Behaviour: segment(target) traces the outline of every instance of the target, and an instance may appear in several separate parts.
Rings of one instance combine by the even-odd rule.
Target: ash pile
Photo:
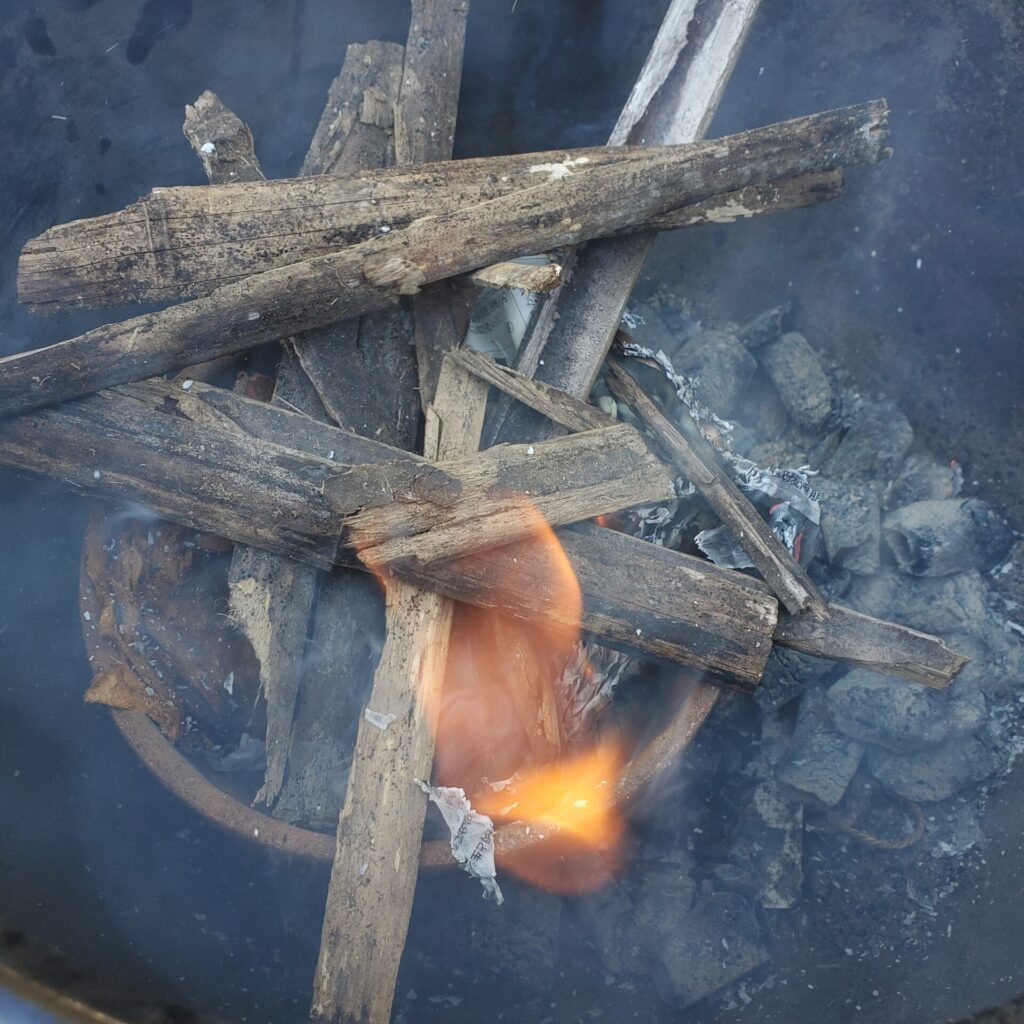
[[[633,306],[625,321],[649,367],[633,370],[670,416],[682,416],[680,378],[719,419],[735,456],[763,467],[797,467],[820,514],[787,526],[766,502],[765,514],[829,599],[940,636],[972,659],[946,690],[928,688],[775,647],[754,698],[736,695],[720,703],[673,781],[654,788],[637,826],[638,871],[583,901],[577,922],[599,959],[608,993],[620,993],[623,1012],[648,982],[671,1006],[689,1005],[710,996],[734,1004],[749,1004],[758,988],[781,983],[772,966],[772,949],[798,939],[816,950],[859,959],[911,950],[935,924],[941,902],[986,849],[982,814],[987,798],[1020,752],[1024,675],[1020,620],[1024,594],[1024,546],[951,454],[925,451],[897,403],[886,397],[863,394],[791,327],[789,308],[771,309],[745,325],[711,329],[689,316],[676,296],[661,288]],[[655,541],[706,554],[732,567],[748,564],[698,494],[643,517],[658,524]],[[630,411],[603,395],[602,406],[629,420]]]

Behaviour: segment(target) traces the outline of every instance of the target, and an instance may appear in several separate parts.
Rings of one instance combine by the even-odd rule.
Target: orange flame
[[[554,533],[538,511],[531,540],[529,567],[537,586],[560,594],[560,621],[524,622],[492,609],[457,605],[452,629],[436,736],[434,778],[437,784],[464,787],[474,807],[500,824],[520,820],[544,840],[499,857],[499,866],[537,886],[560,892],[581,892],[606,883],[620,864],[624,825],[614,803],[615,786],[622,761],[621,745],[610,740],[594,741],[566,749],[557,681],[577,657],[583,599],[570,562]],[[488,781],[511,779],[497,791]]]

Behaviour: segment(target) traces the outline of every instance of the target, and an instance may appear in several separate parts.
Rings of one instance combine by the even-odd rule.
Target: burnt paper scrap
[[[473,810],[462,787],[434,787],[417,778],[416,783],[438,807],[451,834],[451,846],[453,855],[467,873],[479,879],[484,890],[484,898],[492,899],[500,906],[503,902],[503,895],[496,881],[496,871],[494,855],[494,828],[492,819]]]

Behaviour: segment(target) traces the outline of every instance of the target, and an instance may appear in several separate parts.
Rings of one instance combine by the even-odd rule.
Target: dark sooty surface
[[[787,298],[795,300],[797,326],[865,386],[890,392],[934,451],[960,459],[968,482],[1023,525],[1020,282],[1021,15],[1013,0],[849,4],[843,0],[766,0],[712,134],[886,94],[892,104],[895,157],[879,168],[850,174],[847,196],[830,206],[661,240],[653,266],[713,321],[738,320]],[[172,799],[139,766],[101,710],[80,704],[88,679],[77,615],[78,554],[87,504],[54,485],[1,473],[2,583],[0,590],[0,915],[119,983],[239,1020],[288,1021],[306,1013],[327,872],[270,856],[218,834]],[[403,41],[408,9],[399,0],[42,0],[32,5],[0,2],[0,353],[66,338],[111,317],[110,311],[33,321],[17,308],[13,286],[17,252],[24,241],[54,223],[119,208],[155,184],[199,182],[203,175],[180,132],[184,105],[210,87],[253,128],[264,169],[273,177],[295,173],[347,43],[373,37]],[[822,1012],[867,1021],[932,1021],[1007,997],[1021,989],[1021,812],[1013,779],[990,806],[986,859],[973,862],[960,889],[924,926],[915,951],[859,961],[823,944],[825,908],[803,903],[771,949],[777,984],[737,1010],[695,1006],[686,1020],[816,1020]],[[457,149],[461,156],[603,142],[645,54],[666,2],[473,0]],[[532,1019],[588,1020],[603,1006],[600,971],[553,970]],[[467,878],[451,875],[422,882],[412,940],[437,945],[447,913],[479,898]],[[409,957],[396,1004],[408,1018],[479,1019],[481,1008],[429,1000],[446,994],[444,980],[417,977],[417,959]],[[681,1015],[641,993],[614,1013],[642,1020],[679,1020]],[[565,947],[579,940],[564,924]]]

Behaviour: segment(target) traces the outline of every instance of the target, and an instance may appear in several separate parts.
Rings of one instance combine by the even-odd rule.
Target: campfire
[[[186,109],[184,131],[210,182],[205,187],[159,183],[124,209],[52,227],[23,247],[18,297],[34,313],[55,315],[142,302],[166,306],[0,362],[0,461],[98,497],[85,537],[81,579],[83,630],[94,677],[84,699],[108,708],[126,741],[175,796],[248,844],[331,865],[309,1014],[319,1021],[390,1021],[403,954],[430,957],[410,919],[420,869],[462,868],[505,913],[507,880],[529,899],[573,898],[593,920],[593,945],[608,972],[649,970],[674,1004],[689,1005],[743,978],[766,960],[755,910],[791,910],[799,900],[805,827],[893,851],[919,844],[928,829],[920,804],[946,799],[997,772],[980,672],[1018,657],[996,632],[983,573],[1006,561],[1014,536],[988,503],[961,497],[959,467],[911,450],[912,430],[897,406],[846,386],[780,306],[744,324],[702,325],[675,294],[634,290],[655,233],[817,206],[841,194],[845,169],[888,157],[887,104],[880,99],[704,140],[758,4],[673,2],[606,147],[451,160],[469,3],[413,0],[408,42],[350,45],[297,178],[265,179],[249,128],[210,91]],[[688,749],[735,727],[758,738],[738,759],[755,789],[731,822],[749,867],[746,892],[697,890],[669,796]],[[660,828],[673,860],[641,854],[633,829]],[[672,933],[653,909],[662,902],[689,916],[685,935]],[[632,859],[645,870],[638,890],[623,879]],[[938,604],[961,609],[954,623],[934,613]]]

